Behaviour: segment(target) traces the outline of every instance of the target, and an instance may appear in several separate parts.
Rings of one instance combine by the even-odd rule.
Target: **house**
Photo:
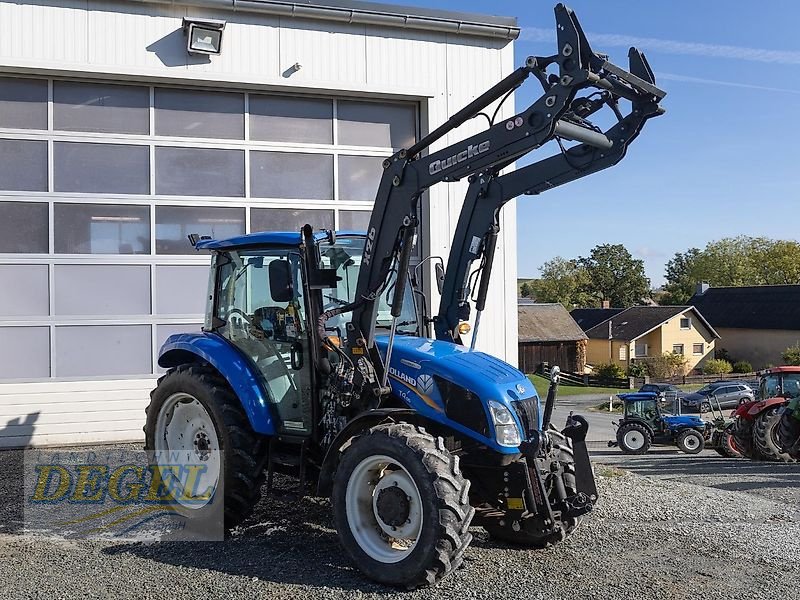
[[[800,285],[780,285],[733,287],[712,287],[705,283],[698,285],[695,295],[688,301],[702,313],[723,338],[719,345],[733,361],[749,361],[756,370],[770,365],[780,365],[782,361],[781,353],[788,347],[800,343]]]
[[[530,373],[537,371],[543,362],[560,366],[562,370],[573,372],[583,372],[586,360],[586,352],[587,336],[561,304],[538,304],[521,298],[518,305],[519,357],[519,367],[523,372]]]
[[[655,357],[667,352],[672,352],[684,355],[687,360],[687,369],[695,369],[703,361],[714,356],[715,345],[720,336],[706,320],[697,308],[690,306],[636,306],[626,309],[576,309],[570,314],[585,332],[588,338],[586,360],[588,364],[595,364],[613,362],[627,369],[633,362]]]

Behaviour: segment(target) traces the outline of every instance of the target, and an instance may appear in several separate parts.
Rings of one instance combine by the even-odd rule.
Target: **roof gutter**
[[[476,15],[461,15],[457,13],[445,16],[418,14],[412,14],[404,7],[386,6],[386,12],[381,10],[381,5],[368,3],[353,3],[352,7],[346,2],[340,2],[340,7],[333,4],[313,4],[283,0],[127,0],[136,3],[181,5],[231,11],[264,14],[281,17],[314,19],[366,25],[440,32],[477,37],[488,37],[512,41],[518,38],[520,31],[515,19],[497,19],[496,23],[481,22],[473,19]]]

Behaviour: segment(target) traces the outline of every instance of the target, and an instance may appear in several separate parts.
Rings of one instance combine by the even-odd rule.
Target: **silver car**
[[[718,407],[717,401],[720,408],[735,408],[741,403],[754,400],[755,396],[753,389],[744,383],[728,382],[707,385],[696,392],[687,395],[683,400],[683,405],[686,411],[708,412]]]

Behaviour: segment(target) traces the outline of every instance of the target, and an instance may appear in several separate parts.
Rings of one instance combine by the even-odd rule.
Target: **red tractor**
[[[744,456],[756,460],[795,462],[795,458],[785,451],[777,436],[782,413],[790,401],[800,397],[800,366],[783,366],[767,369],[761,373],[757,400],[742,403],[733,414],[735,419],[734,430],[734,438],[738,448]]]

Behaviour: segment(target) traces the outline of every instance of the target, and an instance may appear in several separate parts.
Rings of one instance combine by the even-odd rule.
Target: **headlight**
[[[494,424],[496,441],[499,445],[511,447],[518,447],[521,443],[521,436],[513,415],[507,407],[497,401],[489,400],[488,405],[491,416]]]

